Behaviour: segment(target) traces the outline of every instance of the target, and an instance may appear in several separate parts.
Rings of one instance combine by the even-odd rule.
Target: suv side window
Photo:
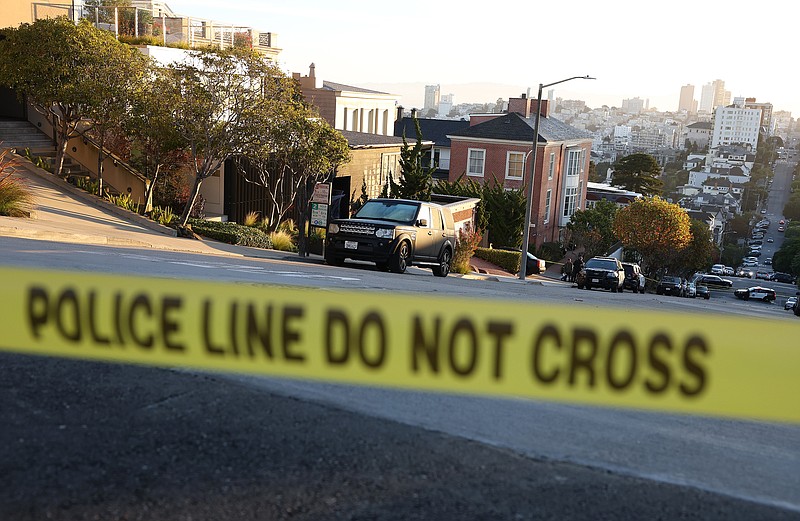
[[[430,223],[430,227],[436,230],[443,230],[443,225],[442,218],[440,210],[436,208],[432,208],[431,211],[432,215],[432,219]]]
[[[427,226],[419,226],[425,228],[431,228],[432,221],[431,220],[431,208],[427,206],[421,206],[417,218],[418,221],[423,219],[427,221]]]

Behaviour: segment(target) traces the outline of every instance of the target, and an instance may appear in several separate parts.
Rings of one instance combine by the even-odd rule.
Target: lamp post
[[[531,208],[533,196],[533,189],[536,163],[540,121],[541,115],[541,104],[542,92],[544,88],[552,86],[576,79],[597,79],[586,74],[586,76],[576,76],[568,78],[555,82],[547,84],[539,84],[538,90],[535,120],[531,154],[531,173],[528,185],[526,201],[526,207],[525,220],[523,224],[523,241],[520,259],[519,279],[524,281],[526,277],[527,259],[527,254],[529,245],[529,241],[531,214]]]

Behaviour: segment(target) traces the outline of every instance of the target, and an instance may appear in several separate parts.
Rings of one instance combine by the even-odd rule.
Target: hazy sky
[[[637,97],[650,100],[650,107],[676,111],[681,85],[695,84],[695,99],[699,101],[702,85],[721,78],[733,96],[755,97],[759,102],[771,102],[777,110],[791,110],[794,117],[800,116],[800,73],[797,63],[796,31],[800,25],[800,4],[770,0],[756,2],[705,0],[673,0],[658,3],[628,0],[551,2],[510,0],[483,2],[459,0],[405,0],[399,3],[380,0],[282,0],[274,3],[267,0],[167,0],[167,4],[177,13],[278,33],[278,46],[283,49],[279,61],[284,71],[308,74],[308,65],[314,61],[318,78],[356,86],[409,83],[441,84],[441,94],[456,93],[455,103],[484,102],[517,96],[528,87],[535,93],[539,83],[552,83],[571,76],[592,75],[597,80],[574,80],[555,87],[556,97],[585,100],[590,107],[620,106],[623,99]],[[460,84],[487,82],[510,86],[487,90],[483,97],[465,100],[466,90]],[[404,107],[421,106],[424,92],[421,88],[417,94],[401,92]]]

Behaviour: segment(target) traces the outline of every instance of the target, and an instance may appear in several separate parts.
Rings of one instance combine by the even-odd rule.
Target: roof
[[[536,117],[526,118],[517,113],[508,113],[453,133],[449,134],[450,137],[481,138],[514,141],[532,141]],[[539,131],[538,142],[563,141],[581,139],[592,139],[592,134],[575,128],[554,118],[548,117],[541,117]]]
[[[713,128],[711,123],[709,122],[697,122],[687,125],[687,128],[696,129],[710,130]]]
[[[465,120],[451,120],[424,118],[416,118],[419,123],[423,139],[433,142],[437,146],[450,148],[450,140],[447,136],[455,132],[465,129],[469,127],[469,122]],[[404,117],[394,122],[394,132],[395,136],[400,136],[405,135],[408,140],[417,140],[416,129],[412,117]]]
[[[349,148],[365,148],[388,147],[395,147],[404,145],[401,137],[364,133],[351,131],[339,130],[348,142]]]
[[[352,86],[328,81],[323,81],[322,89],[326,90],[337,91],[359,92],[364,93],[378,94],[387,95],[391,95],[390,93],[382,92],[369,89]]]

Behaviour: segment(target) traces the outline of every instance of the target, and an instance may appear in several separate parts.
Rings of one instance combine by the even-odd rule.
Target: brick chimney
[[[539,100],[529,98],[524,92],[520,98],[510,98],[508,104],[508,112],[511,113],[515,112],[527,119],[534,115],[537,107],[541,106],[541,114],[544,118],[549,116],[549,100],[541,100],[541,105]]]

